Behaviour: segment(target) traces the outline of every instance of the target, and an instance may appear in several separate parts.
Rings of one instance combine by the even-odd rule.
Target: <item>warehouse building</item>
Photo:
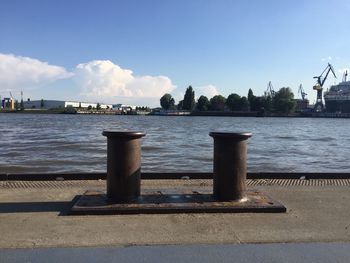
[[[27,109],[43,109],[64,108],[71,107],[76,108],[97,108],[97,103],[82,102],[70,101],[50,100],[33,100],[33,101],[28,99],[28,100],[24,102],[24,108]],[[101,109],[112,109],[112,105],[110,104],[100,104]]]

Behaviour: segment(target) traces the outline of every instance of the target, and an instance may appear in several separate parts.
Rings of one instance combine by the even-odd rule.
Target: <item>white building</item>
[[[113,110],[126,111],[136,110],[136,106],[131,105],[119,104],[113,104],[112,107]]]
[[[71,107],[76,108],[87,108],[92,107],[90,108],[95,108],[97,107],[97,103],[82,102],[70,101],[49,100],[48,100],[29,100],[24,102],[24,108],[27,109],[42,109],[63,108]],[[101,109],[112,109],[112,105],[110,104],[100,104]]]

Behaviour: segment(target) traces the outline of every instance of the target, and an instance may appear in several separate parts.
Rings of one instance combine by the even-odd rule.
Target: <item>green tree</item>
[[[100,103],[97,103],[96,108],[98,111],[99,109],[100,111],[101,107]]]
[[[216,111],[222,111],[226,108],[225,107],[226,98],[221,95],[217,95],[210,99],[210,109]]]
[[[264,107],[265,109],[265,97],[256,97],[254,96],[249,103],[250,109],[252,111],[261,111]]]
[[[182,100],[180,101],[179,102],[177,106],[177,110],[183,110],[183,102],[185,101]]]
[[[188,110],[192,111],[194,109],[195,105],[195,93],[192,87],[193,86],[189,86],[186,90],[183,101],[183,108],[184,110]]]
[[[255,97],[253,93],[252,89],[249,89],[247,97],[249,102],[251,102]]]
[[[266,92],[263,98],[263,106],[264,110],[268,112],[272,112],[273,110],[273,100],[271,96],[271,94],[267,93]]]
[[[250,105],[248,100],[247,97],[243,96],[242,98],[241,96],[239,103],[241,112],[242,111],[249,111],[249,105]]]
[[[90,104],[87,109],[90,110],[92,109],[92,106]]]
[[[228,96],[226,102],[226,106],[232,111],[239,111],[241,110],[240,106],[240,102],[241,98],[238,94],[233,93]]]
[[[170,94],[166,93],[168,94],[164,94],[160,99],[160,104],[163,109],[168,110],[174,108],[175,104],[175,101]]]
[[[67,106],[63,112],[64,113],[69,114],[73,114],[77,113],[77,111],[73,106],[69,105],[70,106]]]
[[[18,100],[15,100],[14,107],[17,111],[19,109],[19,105]]]
[[[256,97],[253,93],[252,89],[249,89],[247,97],[249,104],[249,110],[252,110],[253,112],[253,104],[255,103]]]
[[[40,106],[42,109],[44,106],[44,101],[45,100],[41,99]]]
[[[294,99],[294,95],[290,88],[288,87],[283,87],[277,92],[275,94],[272,101],[273,103],[274,110],[281,113],[289,113],[293,111],[296,105],[296,103]]]
[[[200,111],[205,111],[209,110],[210,104],[209,100],[205,95],[204,97],[203,95],[199,97],[197,104],[197,109]]]

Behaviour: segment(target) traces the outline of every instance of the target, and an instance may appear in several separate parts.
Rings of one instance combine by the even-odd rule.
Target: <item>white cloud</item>
[[[331,61],[333,58],[331,56],[327,56],[329,57],[321,58],[321,61]]]
[[[109,60],[96,60],[76,66],[74,80],[81,89],[81,95],[91,98],[97,98],[111,101],[112,98],[114,102],[116,97],[134,97],[155,98],[159,99],[164,93],[168,93],[174,90],[175,87],[167,76],[134,76],[132,71],[127,69],[123,69]]]
[[[27,96],[42,97],[55,97],[68,100],[73,98],[83,100],[118,103],[120,101],[125,101],[136,102],[140,104],[144,101],[146,105],[158,106],[160,97],[165,93],[171,93],[176,87],[168,77],[164,76],[151,76],[145,75],[139,76],[135,76],[131,70],[124,69],[108,60],[96,60],[85,63],[78,64],[71,73],[64,68],[59,66],[49,64],[32,58],[0,53],[0,93],[7,93],[10,91],[15,95],[19,96],[19,91],[23,90]],[[65,79],[64,83],[57,80]]]
[[[4,54],[0,53],[0,92],[4,92],[37,86],[50,83],[60,79],[68,78],[73,74],[67,72],[65,68],[48,64],[47,62],[43,62],[36,59],[33,59],[28,57],[16,56],[12,54]]]
[[[171,94],[175,100],[175,104],[177,104],[182,100],[184,99],[185,91],[179,89],[175,89],[177,90],[174,90]]]
[[[197,99],[202,95],[203,95],[209,98],[209,99],[216,95],[219,95],[220,93],[217,88],[216,86],[209,84],[211,85],[202,86],[198,87],[194,87],[196,98]]]

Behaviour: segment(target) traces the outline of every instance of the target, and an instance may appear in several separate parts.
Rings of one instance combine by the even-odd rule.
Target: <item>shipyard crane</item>
[[[272,99],[275,95],[275,92],[273,88],[272,83],[270,80],[267,86],[267,91],[266,91],[268,95],[271,95]]]
[[[321,74],[321,75],[313,77],[318,80],[317,81],[316,85],[313,86],[313,89],[317,91],[317,97],[316,102],[314,108],[315,111],[322,111],[324,107],[324,105],[322,99],[323,90],[323,86],[330,72],[332,72],[332,73],[336,79],[336,75],[334,71],[333,67],[329,62],[327,66],[324,70]]]
[[[300,84],[298,91],[298,95],[299,93],[303,101],[306,99],[307,92],[306,94],[303,88],[302,84]]]
[[[342,82],[346,82],[347,81],[348,71],[346,70],[343,75],[343,77]]]

